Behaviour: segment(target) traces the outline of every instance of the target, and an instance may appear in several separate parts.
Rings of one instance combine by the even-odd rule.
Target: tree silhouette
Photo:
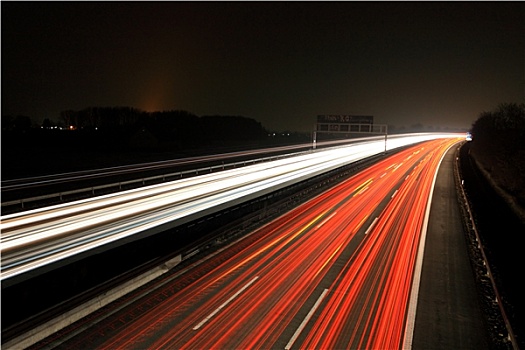
[[[525,206],[525,164],[525,104],[503,103],[498,106],[495,111],[481,113],[477,120],[473,123],[471,131],[473,138],[471,150],[474,157],[490,175],[497,184]]]

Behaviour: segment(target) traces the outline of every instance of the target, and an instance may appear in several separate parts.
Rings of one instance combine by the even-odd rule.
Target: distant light
[[[466,141],[472,141],[472,136],[470,132],[467,132],[466,137]]]

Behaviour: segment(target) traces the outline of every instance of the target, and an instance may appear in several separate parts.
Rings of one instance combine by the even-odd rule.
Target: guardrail
[[[468,226],[475,239],[476,247],[481,257],[483,265],[486,271],[486,276],[489,279],[495,299],[494,301],[497,305],[507,332],[507,339],[514,350],[519,350],[518,342],[514,333],[509,319],[507,315],[495,281],[491,271],[489,262],[481,243],[481,239],[476,226],[473,213],[470,207],[469,201],[466,193],[464,187],[463,179],[461,179],[458,162],[459,162],[459,153],[460,149],[463,145],[463,143],[458,146],[455,155],[456,159],[454,168],[454,172],[458,186],[461,190],[461,199],[460,203],[462,204],[464,210],[468,216]]]
[[[109,192],[101,193],[101,190],[113,189],[119,192],[129,185],[138,185],[138,186],[126,188],[127,189],[136,188],[140,186],[144,186],[148,183],[157,183],[182,178],[186,175],[192,175],[197,176],[204,173],[210,173],[218,170],[223,170],[269,161],[276,160],[311,152],[312,151],[304,151],[291,154],[277,155],[250,160],[212,166],[166,174],[140,178],[132,180],[117,182],[113,183],[88,187],[80,189],[66,191],[44,195],[37,196],[21,199],[13,200],[1,203],[1,208],[20,206],[20,209],[25,209],[27,203],[49,200],[55,198],[63,203],[65,197],[73,195],[84,194],[90,196],[102,195]]]

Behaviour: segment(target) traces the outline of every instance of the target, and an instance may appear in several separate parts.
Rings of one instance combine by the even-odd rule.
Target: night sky
[[[454,128],[469,128],[481,112],[494,110],[501,102],[525,103],[525,2],[515,2],[170,2],[1,2],[1,7],[1,104],[2,115],[28,115],[38,121],[47,118],[57,121],[60,112],[68,109],[79,110],[92,106],[108,107],[127,106],[147,111],[170,110],[185,110],[198,115],[237,115],[254,118],[269,130],[311,131],[318,114],[374,115],[375,122],[399,127],[417,124]]]

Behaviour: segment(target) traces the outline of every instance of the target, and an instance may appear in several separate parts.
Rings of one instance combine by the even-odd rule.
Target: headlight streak
[[[121,322],[122,314],[113,314],[86,333],[72,338],[63,347],[78,348],[100,338],[91,346],[100,349],[131,348],[175,348],[179,349],[212,348],[400,348],[404,335],[412,277],[423,217],[428,201],[425,188],[431,187],[431,176],[438,167],[430,155],[409,160],[395,171],[386,169],[383,164],[402,161],[415,150],[406,150],[352,177],[252,234],[242,249],[233,247],[222,252],[230,259],[221,259],[206,273],[199,272],[196,279],[188,272],[191,284],[177,288],[178,279],[172,284],[151,294],[158,295],[174,289],[160,304],[151,303],[153,296],[146,298],[131,309],[134,316],[126,323]],[[366,223],[378,215],[378,207],[384,199],[388,201],[369,233],[365,236]],[[192,328],[207,319],[197,330]],[[256,282],[243,289],[255,277]],[[438,144],[457,142],[451,139]],[[367,191],[355,195],[367,186]],[[431,148],[438,147],[436,141]],[[441,147],[435,154],[443,152]]]
[[[375,154],[384,146],[380,140],[325,150],[269,163],[257,164],[245,167],[147,187],[99,197],[3,216],[0,220],[1,239],[0,246],[2,257],[2,280],[10,277],[59,260],[141,232],[205,210],[217,205],[223,205],[229,202],[279,186],[284,186]],[[442,135],[421,135],[404,138],[395,138],[388,141],[389,149],[429,139],[452,136],[449,134]]]

